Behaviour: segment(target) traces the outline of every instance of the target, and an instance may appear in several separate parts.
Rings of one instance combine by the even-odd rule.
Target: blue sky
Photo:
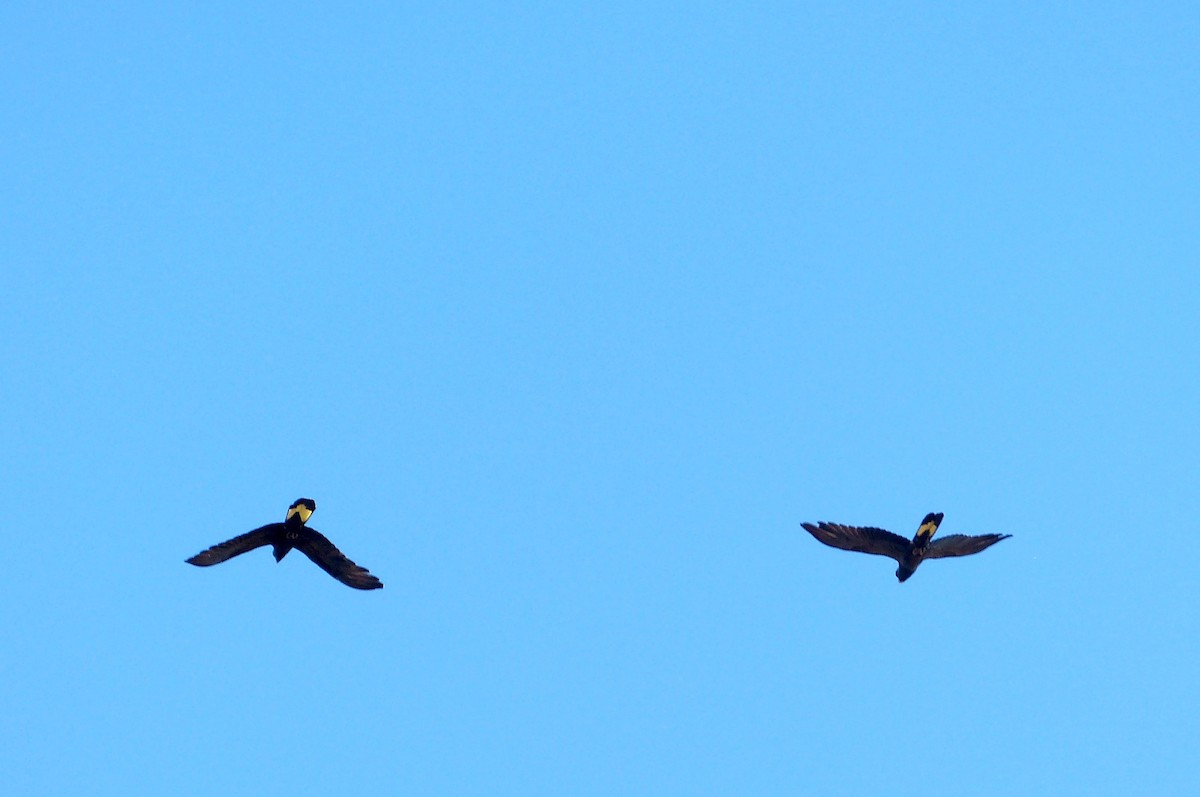
[[[1192,4],[1007,4],[1003,9],[931,4],[454,4],[48,4],[14,1],[0,7],[0,410],[6,558],[0,663],[0,768],[14,795],[598,794],[1183,794],[1200,788],[1197,579],[1194,563],[1200,186],[1200,14]],[[312,523],[387,584],[372,594],[343,588],[296,553],[278,565],[262,550],[205,571],[183,564],[196,551],[282,515],[299,495],[318,500]],[[928,511],[945,512],[942,533],[1010,532],[1013,538],[976,557],[929,564],[900,586],[891,561],[834,551],[807,536],[801,520],[877,525],[908,535]]]

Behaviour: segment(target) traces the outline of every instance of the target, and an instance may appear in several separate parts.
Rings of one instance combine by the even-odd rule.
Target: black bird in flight
[[[906,581],[925,559],[965,556],[977,553],[1010,536],[1006,534],[988,534],[976,536],[953,534],[931,541],[943,518],[943,513],[929,513],[922,521],[913,539],[909,540],[885,530],[872,527],[857,527],[824,522],[818,524],[802,523],[803,527],[821,543],[840,549],[887,556],[897,561],[899,566],[895,574],[900,583]]]
[[[186,560],[190,564],[206,567],[220,563],[251,550],[270,544],[273,548],[273,555],[278,563],[293,548],[298,549],[320,567],[340,582],[356,589],[367,590],[382,588],[383,582],[349,559],[321,533],[305,525],[317,506],[312,499],[300,498],[291,504],[283,523],[268,524],[214,546]]]

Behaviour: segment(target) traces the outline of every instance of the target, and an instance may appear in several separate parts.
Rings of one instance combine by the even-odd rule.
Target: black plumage
[[[277,563],[293,548],[300,551],[330,575],[348,586],[362,590],[383,588],[381,581],[345,556],[327,537],[305,524],[317,506],[312,499],[302,498],[294,502],[289,508],[284,522],[268,524],[214,546],[186,560],[195,566],[211,566],[265,545],[271,545]]]
[[[963,556],[977,553],[1010,536],[1006,534],[989,534],[973,536],[958,534],[950,535],[931,541],[943,518],[943,513],[930,513],[923,519],[914,538],[910,540],[885,530],[872,527],[859,527],[823,522],[817,524],[802,523],[803,527],[819,541],[834,548],[890,557],[898,562],[897,577],[900,582],[905,582],[925,559],[931,559]]]

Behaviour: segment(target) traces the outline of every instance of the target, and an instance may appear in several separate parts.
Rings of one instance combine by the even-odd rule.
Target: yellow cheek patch
[[[301,523],[307,523],[308,519],[311,517],[312,511],[303,505],[298,505],[290,508],[285,519],[290,519],[293,515],[297,515]]]

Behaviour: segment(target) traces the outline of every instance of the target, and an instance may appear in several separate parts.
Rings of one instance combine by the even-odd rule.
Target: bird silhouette
[[[316,507],[315,500],[301,497],[291,504],[283,522],[268,524],[214,546],[186,560],[190,564],[205,567],[221,563],[231,558],[268,544],[273,547],[273,555],[278,563],[293,548],[299,550],[320,567],[340,582],[356,589],[367,590],[382,588],[383,582],[349,559],[326,537],[306,524]]]
[[[943,513],[931,513],[925,516],[912,540],[882,529],[871,527],[859,527],[823,522],[817,524],[802,523],[803,527],[819,541],[829,546],[845,550],[887,556],[897,561],[899,566],[895,574],[901,584],[911,576],[924,559],[966,556],[977,553],[1010,536],[1006,534],[989,534],[973,536],[960,534],[948,535],[931,542],[943,518]]]

